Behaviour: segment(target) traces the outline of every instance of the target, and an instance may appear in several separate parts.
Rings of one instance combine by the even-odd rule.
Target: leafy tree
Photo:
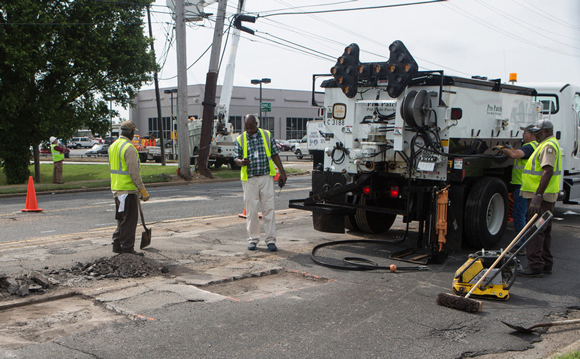
[[[50,137],[71,138],[78,128],[87,127],[94,133],[105,134],[110,125],[111,111],[108,105],[109,99],[126,107],[135,96],[143,83],[151,80],[151,74],[156,65],[153,55],[149,49],[149,39],[144,34],[143,12],[153,0],[0,0],[0,158],[0,162],[9,184],[24,183],[29,176],[30,146],[36,146]]]

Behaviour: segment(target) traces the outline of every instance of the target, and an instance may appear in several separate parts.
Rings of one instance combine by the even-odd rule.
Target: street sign
[[[271,112],[271,103],[263,103],[262,101],[261,106],[261,112]]]

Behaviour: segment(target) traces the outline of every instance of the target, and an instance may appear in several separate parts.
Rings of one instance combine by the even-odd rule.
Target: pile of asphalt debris
[[[111,257],[106,257],[98,259],[94,262],[84,263],[79,262],[70,268],[65,268],[58,270],[50,270],[46,266],[44,274],[37,271],[31,271],[27,274],[21,275],[17,277],[11,277],[0,273],[0,300],[8,299],[12,296],[18,296],[23,297],[33,294],[42,294],[65,281],[71,276],[80,276],[90,280],[94,280],[128,278],[135,278],[161,275],[169,272],[168,268],[153,260],[147,257],[130,254],[122,254]]]

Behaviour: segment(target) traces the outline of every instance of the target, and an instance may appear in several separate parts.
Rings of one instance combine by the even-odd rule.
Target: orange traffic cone
[[[242,218],[247,218],[246,211],[245,207],[242,214],[238,214],[239,217]],[[259,214],[259,218],[262,218],[262,216],[263,215]]]
[[[40,212],[43,210],[39,208],[38,207],[36,196],[33,179],[30,175],[29,179],[27,195],[25,208],[20,211],[27,212]]]

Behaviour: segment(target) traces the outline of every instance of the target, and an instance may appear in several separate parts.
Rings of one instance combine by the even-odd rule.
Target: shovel
[[[562,325],[575,324],[580,323],[580,319],[571,319],[573,320],[568,320],[549,322],[536,324],[531,326],[527,328],[520,326],[510,324],[503,321],[501,322],[512,329],[521,333],[529,334],[533,333],[535,328],[544,327],[558,326]]]
[[[142,208],[141,202],[140,200],[138,201],[139,205],[139,210],[141,218],[142,225],[145,231],[142,232],[142,236],[140,245],[140,249],[142,249],[150,245],[151,241],[151,229],[146,227],[143,213]]]

